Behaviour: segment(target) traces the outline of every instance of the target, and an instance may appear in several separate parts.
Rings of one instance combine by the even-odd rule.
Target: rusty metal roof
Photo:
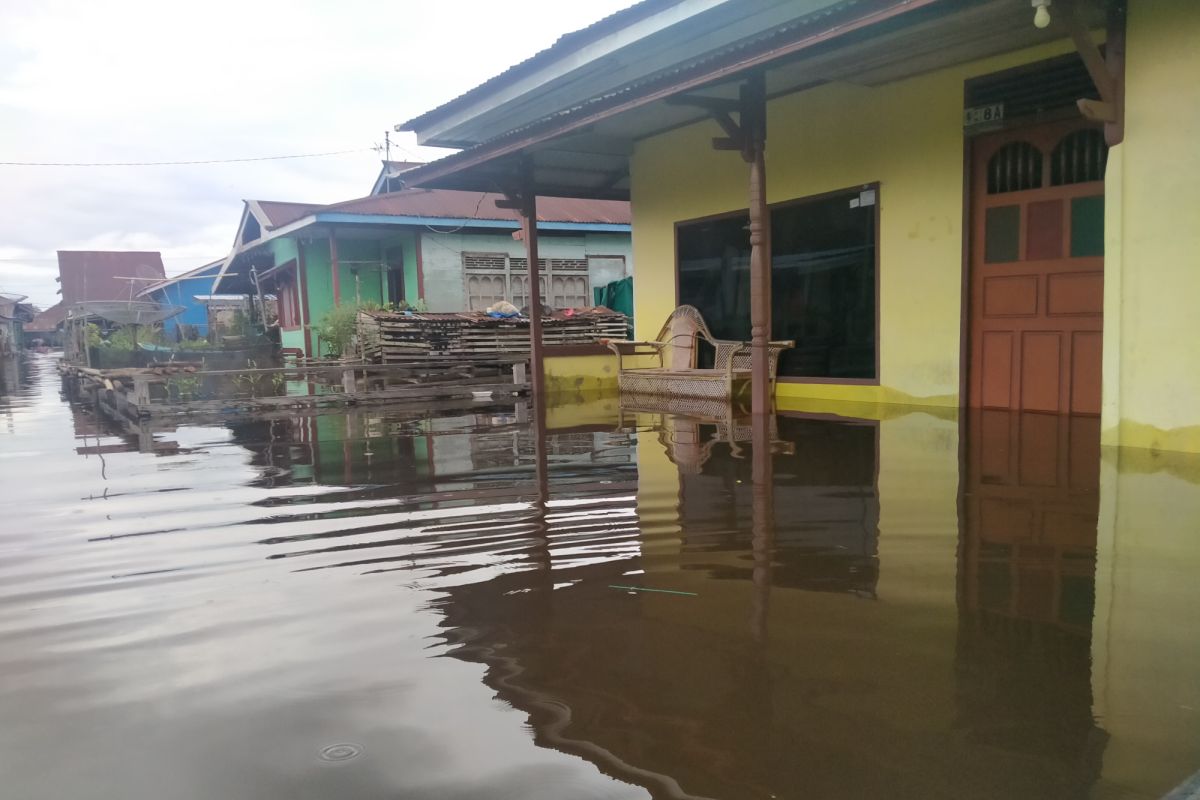
[[[36,315],[33,320],[24,326],[24,330],[28,332],[53,332],[67,317],[67,306],[60,302]]]
[[[161,253],[154,251],[60,251],[58,255],[60,289],[62,296],[62,303],[68,307],[80,302],[107,300],[129,300],[152,281],[166,278]]]
[[[406,189],[400,191],[351,200],[310,209],[310,213],[331,213],[335,212],[368,215],[517,221],[520,217],[515,210],[497,207],[496,201],[504,198],[502,194],[446,190]],[[552,197],[539,197],[537,202],[539,222],[631,224],[630,204],[624,201],[579,199]]]
[[[271,228],[277,228],[302,218],[317,209],[321,208],[321,204],[280,201],[260,201],[256,202],[267,217],[267,225]]]

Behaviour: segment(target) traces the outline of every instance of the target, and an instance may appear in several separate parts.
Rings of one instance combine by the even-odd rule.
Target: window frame
[[[515,301],[513,278],[524,278],[527,284],[529,272],[526,255],[514,255],[499,251],[483,251],[465,250],[460,252],[462,271],[464,303],[470,311],[471,301],[470,277],[481,277],[502,278],[505,299],[519,306]],[[592,284],[586,256],[580,257],[539,257],[539,278],[543,289],[542,298],[543,305],[552,305],[554,282],[554,277],[582,277],[585,282],[584,298],[585,302],[584,308],[593,307]],[[471,257],[503,259],[503,270],[497,267],[485,268],[468,268],[467,259]],[[578,264],[582,263],[582,267],[564,268],[562,264],[572,262]],[[527,301],[527,287],[521,296]],[[524,266],[514,266],[514,262],[522,262]]]
[[[875,191],[875,202],[873,207],[875,248],[874,259],[874,286],[875,294],[874,313],[875,337],[874,348],[874,378],[777,376],[777,383],[824,385],[881,386],[881,310],[883,303],[881,288],[881,252],[882,248],[881,231],[882,201],[881,182],[877,180],[869,183],[851,185],[836,189],[767,204],[768,214],[775,210],[827,199],[834,196],[867,191]],[[674,221],[673,228],[675,307],[680,304],[681,268],[679,250],[680,229],[693,224],[748,215],[750,210],[746,207],[688,219]]]
[[[280,329],[284,331],[297,331],[302,329],[301,297],[297,264],[291,263],[282,269],[275,279],[277,303],[277,312]],[[285,308],[287,313],[287,322],[292,324],[285,324]]]

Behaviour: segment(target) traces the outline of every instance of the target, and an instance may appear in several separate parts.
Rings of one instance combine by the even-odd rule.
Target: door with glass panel
[[[972,231],[970,257],[970,336],[969,405],[975,407],[1058,413],[1099,414],[1101,389],[1104,223],[1104,171],[1108,153],[1101,129],[1076,120],[1006,131],[975,138],[972,149]]]

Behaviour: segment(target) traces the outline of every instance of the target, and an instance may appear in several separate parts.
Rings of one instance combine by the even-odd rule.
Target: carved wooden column
[[[773,407],[770,386],[768,343],[771,337],[771,290],[770,215],[766,200],[765,148],[766,136],[765,82],[761,73],[750,78],[741,88],[741,104],[742,156],[750,166],[749,205],[751,323],[752,387],[751,411],[756,415],[769,414]]]

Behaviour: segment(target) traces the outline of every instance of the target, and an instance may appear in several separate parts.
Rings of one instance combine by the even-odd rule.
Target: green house
[[[421,304],[432,312],[480,311],[502,298],[522,307],[527,301],[524,245],[516,235],[520,226],[516,212],[497,206],[500,194],[443,190],[404,189],[330,205],[246,200],[233,251],[213,284],[213,293],[252,293],[258,290],[277,297],[281,344],[285,350],[315,357],[327,354],[327,343],[320,342],[316,329],[326,312],[341,304]],[[543,198],[539,199],[543,302],[556,307],[583,307],[593,305],[593,290],[632,274],[629,203],[620,201]]]

